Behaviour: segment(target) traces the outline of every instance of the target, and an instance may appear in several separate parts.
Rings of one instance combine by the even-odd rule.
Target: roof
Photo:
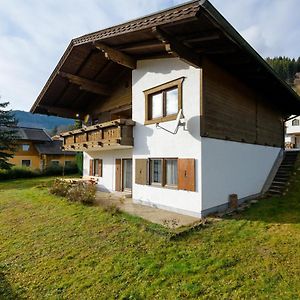
[[[90,113],[96,104],[104,100],[107,96],[85,88],[78,83],[78,78],[83,78],[86,82],[106,85],[111,91],[124,72],[130,70],[115,60],[110,60],[103,46],[117,51],[131,58],[136,61],[145,59],[161,57],[179,57],[193,65],[201,67],[201,60],[204,56],[217,63],[231,73],[236,75],[249,85],[267,94],[274,104],[278,105],[285,114],[300,114],[300,100],[298,96],[275,72],[264,60],[241,36],[207,0],[193,1],[128,22],[79,37],[72,40],[31,109],[33,113],[55,114],[66,117],[74,117],[76,113]],[[72,78],[65,74],[71,74]]]
[[[35,141],[46,142],[51,141],[51,137],[48,135],[44,129],[33,128],[23,127],[14,127],[6,128],[8,127],[3,127],[0,129],[10,130],[14,131],[20,141],[21,140]]]
[[[62,141],[60,140],[54,140],[54,141],[42,143],[43,144],[36,144],[35,146],[39,154],[54,155],[76,155],[76,153],[75,152],[67,151],[62,151]]]

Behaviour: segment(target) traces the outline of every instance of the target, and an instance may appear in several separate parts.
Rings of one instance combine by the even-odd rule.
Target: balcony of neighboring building
[[[124,149],[133,148],[133,126],[136,124],[130,119],[117,119],[115,120],[109,121],[89,126],[85,126],[82,128],[62,133],[61,132],[61,136],[64,140],[63,147],[62,147],[64,151],[97,151],[101,150]]]

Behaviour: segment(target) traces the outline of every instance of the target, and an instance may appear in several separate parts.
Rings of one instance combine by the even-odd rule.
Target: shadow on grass
[[[9,299],[16,300],[20,300],[21,298],[17,295],[16,294],[13,289],[9,282],[6,279],[5,275],[0,270],[0,299],[7,300],[11,300]]]

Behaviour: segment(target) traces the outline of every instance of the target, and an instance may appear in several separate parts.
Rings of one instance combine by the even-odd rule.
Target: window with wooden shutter
[[[195,159],[178,159],[178,189],[182,190],[191,191],[195,191]]]
[[[89,175],[92,176],[93,176],[93,168],[94,170],[93,166],[94,164],[93,159],[90,159],[90,166]]]
[[[148,168],[148,160],[146,159],[136,159],[135,162],[135,183],[137,184],[146,185],[148,182],[147,170]]]
[[[98,175],[99,177],[103,177],[103,160],[102,159],[98,159]]]

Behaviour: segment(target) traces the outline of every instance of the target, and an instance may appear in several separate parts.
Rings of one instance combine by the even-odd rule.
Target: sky
[[[0,0],[0,102],[9,101],[11,109],[29,110],[72,38],[95,31],[175,5],[187,2],[182,0],[66,0]],[[300,17],[299,0],[211,0],[211,2],[221,13],[263,57],[283,56],[300,57]]]

